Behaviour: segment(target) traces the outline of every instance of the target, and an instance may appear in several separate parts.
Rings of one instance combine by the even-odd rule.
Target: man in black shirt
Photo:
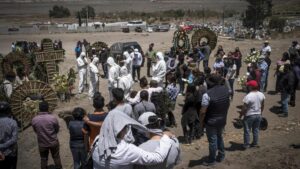
[[[208,91],[203,96],[202,101],[202,105],[200,113],[200,118],[201,124],[205,124],[207,138],[209,143],[209,157],[208,161],[203,164],[209,166],[214,165],[216,161],[221,162],[225,158],[225,154],[223,136],[222,136],[224,128],[226,124],[227,114],[229,108],[230,100],[230,94],[227,87],[225,85],[221,85],[221,81],[222,77],[216,74],[212,74],[207,81],[208,87]],[[217,153],[218,150],[218,155]]]

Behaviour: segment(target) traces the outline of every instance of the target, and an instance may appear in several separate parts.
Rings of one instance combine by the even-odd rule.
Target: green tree
[[[246,0],[249,4],[247,9],[245,13],[245,16],[243,20],[243,24],[245,27],[252,28],[256,29],[259,26],[263,24],[264,19],[272,14],[272,0]]]
[[[79,27],[81,27],[82,23],[81,17],[81,13],[79,11],[76,13],[76,17],[78,20]]]
[[[95,17],[95,12],[94,8],[88,5],[88,6],[85,7],[81,9],[80,13],[82,18],[87,18],[87,15],[89,19],[90,18],[94,19]]]
[[[57,18],[61,18],[68,17],[70,16],[70,12],[69,9],[62,6],[54,5],[52,9],[50,10],[49,11],[49,17]]]

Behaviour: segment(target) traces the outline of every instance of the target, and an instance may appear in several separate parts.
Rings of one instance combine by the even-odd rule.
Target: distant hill
[[[95,8],[96,12],[104,12],[127,11],[139,11],[152,12],[173,9],[189,9],[193,10],[206,9],[214,10],[233,9],[239,11],[245,10],[247,4],[242,0],[178,0],[116,0],[83,0],[85,1],[77,0],[0,0],[0,14],[8,15],[29,14],[47,14],[49,10],[53,5],[57,4],[62,5],[70,9],[73,13],[83,7],[87,5],[91,5]]]
[[[247,2],[244,0],[0,0],[0,14],[7,16],[14,15],[33,15],[42,14],[46,15],[53,5],[62,5],[70,9],[73,14],[84,6],[89,5],[94,6],[96,13],[105,12],[128,11],[138,11],[151,12],[167,10],[174,9],[185,9],[196,10],[207,9],[216,11],[231,10],[242,11],[247,8]],[[284,0],[284,4],[281,0],[273,0],[274,4],[274,9],[283,5],[294,6],[294,4],[299,4],[299,0]]]

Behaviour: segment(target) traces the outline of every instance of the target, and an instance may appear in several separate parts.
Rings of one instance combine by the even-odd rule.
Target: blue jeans
[[[234,91],[233,86],[234,88],[234,83],[235,79],[228,79],[228,81],[232,91],[232,97],[234,93]]]
[[[218,158],[224,158],[225,156],[224,143],[222,134],[223,134],[224,127],[214,127],[206,125],[206,133],[209,144],[209,160],[210,162],[214,162],[216,161],[217,149],[218,151]]]
[[[87,153],[84,147],[82,148],[71,148],[72,156],[73,157],[74,169],[80,169],[80,165],[84,163],[85,159],[86,159]]]
[[[288,92],[283,91],[282,93],[281,91],[281,101],[282,109],[283,113],[289,114],[288,113],[288,105],[290,98],[290,94],[286,93]]]
[[[250,133],[252,129],[253,136],[253,140],[252,144],[255,145],[259,144],[258,143],[259,128],[261,120],[261,115],[259,114],[257,115],[255,115],[245,116],[243,120],[244,126],[244,144],[245,146],[249,146],[250,144]]]
[[[267,76],[267,72],[262,72],[261,76],[260,85],[260,92],[264,92],[264,90],[266,83]]]

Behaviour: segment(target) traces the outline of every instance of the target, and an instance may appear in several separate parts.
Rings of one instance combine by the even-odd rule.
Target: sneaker
[[[251,144],[250,147],[253,148],[258,148],[261,147],[257,144]]]
[[[180,93],[179,92],[178,96],[182,96],[184,94]]]
[[[245,144],[242,146],[243,150],[247,150],[247,149],[251,147],[249,146],[251,145]]]
[[[217,162],[221,162],[226,158],[223,156],[217,156],[216,160]]]
[[[288,113],[281,113],[283,114],[279,114],[278,117],[288,117]]]
[[[217,163],[214,161],[208,160],[204,162],[203,161],[202,165],[207,166],[213,166]]]

